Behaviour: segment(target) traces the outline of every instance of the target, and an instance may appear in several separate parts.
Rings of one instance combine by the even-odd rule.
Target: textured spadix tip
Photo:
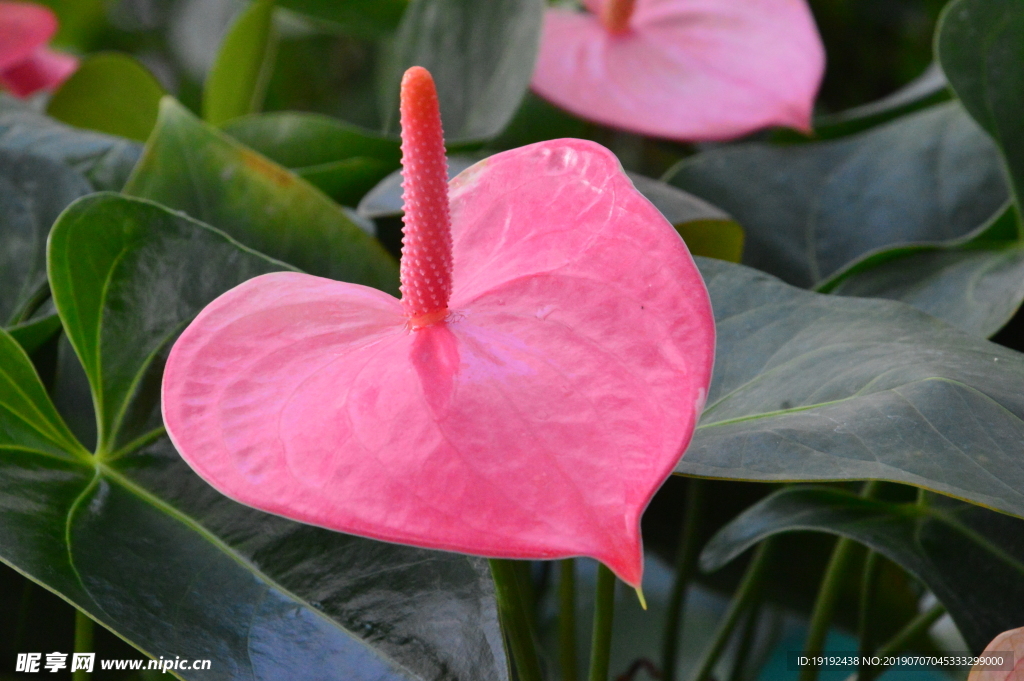
[[[420,328],[443,320],[447,315],[451,290],[452,250],[447,177],[447,166],[437,93],[431,74],[423,67],[412,67],[406,71],[401,83],[400,104],[404,218],[403,243],[400,268],[402,305],[412,328]]]
[[[601,10],[600,15],[601,22],[608,31],[613,34],[618,34],[625,33],[629,28],[629,23],[633,13],[634,4],[635,0],[607,0]]]

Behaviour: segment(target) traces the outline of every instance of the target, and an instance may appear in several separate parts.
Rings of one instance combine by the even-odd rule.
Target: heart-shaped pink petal
[[[220,491],[246,504],[315,525],[383,540],[489,556],[533,559],[585,555],[600,559],[632,586],[642,579],[639,516],[686,448],[705,399],[713,359],[714,327],[706,289],[681,239],[655,208],[633,188],[611,152],[581,140],[556,140],[497,154],[463,172],[449,185],[453,258],[452,293],[446,320],[413,330],[399,300],[373,289],[294,273],[269,274],[246,282],[212,302],[184,332],[169,355],[163,383],[163,411],[168,433],[191,466]]]
[[[813,104],[824,70],[824,49],[805,0],[637,0],[627,30],[612,34],[595,14],[552,8],[546,12],[541,46],[531,86],[539,95],[583,118],[648,135],[681,140],[715,140],[733,138],[773,124],[809,130]],[[593,0],[587,6],[596,7],[599,3]]]
[[[0,2],[0,72],[26,59],[35,52],[37,48],[47,43],[57,30],[58,24],[56,17],[48,8],[36,4],[21,2]]]
[[[54,51],[41,46],[25,59],[14,65],[0,72],[0,85],[18,97],[25,97],[41,90],[51,90],[56,88],[77,70],[79,63],[77,58],[68,54]]]

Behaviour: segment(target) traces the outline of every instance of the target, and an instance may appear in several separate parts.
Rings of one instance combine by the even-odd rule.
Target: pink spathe
[[[48,8],[30,3],[14,2],[0,2],[0,86],[19,97],[26,97],[40,90],[56,88],[78,68],[78,60],[73,56],[48,49],[46,45],[58,28],[56,16]]]
[[[713,361],[714,325],[706,289],[688,251],[674,229],[632,185],[611,153],[591,142],[565,138],[495,154],[450,182],[451,294],[442,318],[417,326],[405,303],[375,289],[294,273],[276,273],[255,278],[218,297],[186,329],[170,353],[163,381],[163,413],[169,435],[187,462],[219,491],[243,503],[303,522],[382,540],[493,557],[539,559],[586,555],[602,561],[626,582],[638,586],[642,575],[639,516],[685,450],[705,401]]]
[[[622,14],[609,11],[612,6],[631,4],[629,0],[588,1],[589,13],[560,8],[548,8],[532,86],[539,95],[582,118],[642,134],[686,141],[731,139],[768,126],[786,126],[809,131],[812,109],[824,70],[824,48],[805,0],[636,0],[624,29],[612,31],[602,20]]]

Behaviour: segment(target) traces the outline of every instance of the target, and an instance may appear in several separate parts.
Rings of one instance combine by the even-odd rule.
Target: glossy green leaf
[[[164,99],[159,121],[140,161],[124,191],[130,195],[153,200],[221,229],[250,247],[313,274],[372,286],[397,293],[397,264],[371,236],[357,226],[340,207],[301,178],[198,120],[173,99]]]
[[[69,203],[92,190],[80,174],[62,164],[44,157],[0,149],[0,265],[0,326],[9,327],[26,322],[37,307],[47,296],[46,265],[46,240],[54,220]]]
[[[242,143],[295,172],[339,203],[354,207],[364,195],[393,170],[399,166],[401,154],[398,140],[384,137],[340,120],[319,114],[288,112],[280,112],[242,117],[229,122],[223,127],[224,131]]]
[[[180,329],[211,298],[251,276],[286,267],[238,244],[222,233],[151,202],[100,193],[75,202],[60,218],[51,237],[49,270],[56,303],[90,382],[102,434],[96,456],[88,453],[63,425],[25,354],[5,332],[0,336],[0,558],[53,590],[150,655],[212,659],[211,671],[179,673],[186,679],[318,679],[343,677],[360,681],[479,679],[501,681],[508,678],[489,574],[484,560],[381,543],[322,530],[261,513],[227,500],[198,478],[174,451],[159,425],[158,389],[163,356]]]
[[[893,301],[829,296],[800,290],[755,270],[714,260],[698,262],[710,293],[717,329],[716,365],[707,404],[692,442],[675,472],[702,477],[763,481],[797,481],[881,479],[911,484],[1024,517],[1024,455],[1019,444],[1024,438],[1024,355],[962,332],[907,305]]]
[[[408,0],[345,0],[341,2],[337,0],[278,0],[280,6],[316,19],[330,22],[338,27],[342,32],[359,37],[370,38],[377,38],[385,36],[396,29],[408,4]]]
[[[991,141],[957,103],[947,103],[844,139],[784,147],[757,144],[742,144],[709,151],[683,161],[666,175],[667,182],[705,199],[732,215],[746,230],[745,263],[805,288],[819,283],[856,258],[877,249],[906,243],[943,241],[964,236],[989,219],[1006,202],[1008,194],[998,153]]]
[[[223,39],[215,60],[205,81],[203,93],[203,119],[214,125],[220,125],[230,119],[259,111],[262,104],[274,59],[274,53],[277,39],[273,23],[274,0],[253,0],[236,18]]]
[[[335,118],[319,114],[298,112],[275,112],[241,117],[225,124],[222,130],[243,144],[288,168],[315,166],[355,157],[375,158],[390,166],[390,170],[398,167],[401,159],[400,142]]]
[[[385,130],[397,131],[399,86],[404,70],[416,64],[431,71],[437,86],[446,139],[449,143],[490,138],[501,132],[515,113],[528,88],[536,56],[545,0],[411,0],[393,42],[393,53],[388,57],[381,83],[381,110],[385,116]]]
[[[129,55],[111,52],[94,55],[83,61],[79,68],[54,94],[47,106],[47,115],[70,125],[139,141],[146,141],[156,122],[160,99],[165,94],[161,85],[145,67]]]
[[[26,352],[30,353],[52,338],[61,328],[61,323],[59,318],[56,314],[50,313],[33,318],[12,326],[7,329],[10,334]]]
[[[991,337],[1014,315],[1024,298],[1024,243],[1016,240],[1017,210],[1008,204],[991,220],[963,238],[943,243],[917,244],[880,250],[856,261],[816,288],[820,291],[849,296],[888,298],[907,303],[969,333],[982,337]]]
[[[739,262],[743,251],[744,235],[742,227],[722,210],[696,197],[665,183],[634,173],[627,173],[635,186],[673,225],[682,237],[693,255],[710,257],[733,262]]]
[[[1016,0],[956,0],[946,5],[937,28],[936,50],[939,60],[951,86],[966,109],[996,141],[1004,156],[1012,178],[1018,200],[1024,193],[1024,121],[1020,114],[1024,106],[1024,5]]]
[[[941,497],[929,497],[929,504],[897,504],[863,498],[847,492],[828,488],[801,487],[779,490],[736,517],[707,544],[700,559],[703,569],[716,570],[762,539],[781,532],[804,531],[827,532],[851,538],[888,557],[922,580],[946,607],[960,631],[977,655],[995,635],[1024,621],[1024,524],[1021,520]]]
[[[0,93],[0,149],[18,152],[27,152],[63,163],[83,174],[96,190],[119,190],[124,184],[141,154],[142,146],[129,140],[70,127],[38,113]]]

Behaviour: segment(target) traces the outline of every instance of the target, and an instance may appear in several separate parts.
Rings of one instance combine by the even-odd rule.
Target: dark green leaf
[[[933,496],[930,504],[897,504],[863,498],[847,492],[826,488],[805,487],[784,489],[762,500],[729,523],[707,544],[701,557],[702,568],[716,570],[756,543],[776,533],[805,530],[828,532],[853,539],[884,555],[921,579],[946,607],[974,652],[979,654],[993,637],[1024,622],[1024,524],[1020,520],[955,501]]]
[[[29,152],[66,164],[84,175],[96,190],[119,190],[124,184],[141,154],[142,146],[129,140],[74,128],[37,113],[0,94],[0,149],[19,152]]]
[[[1005,157],[1019,202],[1024,190],[1024,121],[1020,114],[1024,107],[1024,4],[1016,0],[956,0],[947,5],[942,14],[937,31],[936,49],[939,60],[950,84],[966,109],[996,141]]]
[[[536,55],[545,4],[544,0],[412,0],[404,15],[393,44],[393,53],[388,60],[381,85],[381,110],[384,114],[386,130],[396,130],[399,86],[404,70],[415,65],[423,66],[431,72],[436,83],[447,140],[451,142],[486,139],[497,135],[511,120],[528,88]]]
[[[401,157],[400,144],[397,139],[388,138],[335,118],[319,114],[295,112],[275,112],[248,116],[233,120],[224,125],[223,130],[243,144],[288,168],[315,166],[355,157],[371,157],[386,163],[393,169],[398,167]]]
[[[80,174],[62,164],[45,157],[8,151],[0,148],[0,263],[0,326],[7,327],[25,322],[46,296],[46,240],[53,222],[64,208],[75,199],[90,192],[90,187]]]
[[[828,296],[800,290],[755,270],[703,258],[698,262],[709,289],[717,326],[716,366],[707,405],[692,443],[675,471],[702,477],[770,481],[882,479],[911,484],[1024,517],[1024,455],[1019,444],[1024,438],[1024,355],[968,335],[906,305],[892,301]]]
[[[335,203],[302,179],[198,120],[173,99],[165,98],[158,123],[136,170],[125,189],[125,193],[157,201],[221,229],[248,246],[296,266],[309,273],[374,286],[390,292],[397,292],[397,265],[376,240],[357,226]]]
[[[963,238],[943,243],[919,244],[886,249],[870,254],[850,265],[819,286],[816,290],[850,296],[886,298],[900,300],[977,336],[990,337],[1006,324],[1024,300],[1024,243],[1016,240],[1017,211],[1011,206],[1006,206],[988,223]]]
[[[258,111],[262,104],[274,59],[276,36],[273,23],[274,0],[253,0],[236,18],[224,37],[204,85],[203,98],[203,119],[214,125],[220,125],[230,119]]]
[[[945,76],[937,62],[933,62],[919,77],[890,95],[878,100],[855,108],[816,118],[814,122],[815,136],[822,139],[830,139],[855,133],[875,126],[906,114],[949,99],[950,94]]]
[[[399,165],[401,153],[398,142],[328,116],[306,113],[283,112],[248,116],[233,120],[224,126],[224,131],[242,143],[295,172],[339,203],[353,207],[375,185]]]
[[[739,263],[743,250],[744,234],[741,226],[722,210],[696,197],[665,183],[634,173],[627,173],[634,185],[673,225],[682,237],[693,255],[705,256]]]
[[[371,190],[367,193],[359,203],[357,210],[358,214],[369,219],[399,217],[403,214],[402,185],[401,171],[394,171],[382,180]],[[477,159],[466,156],[453,155],[448,157],[448,174],[449,180],[476,163]]]
[[[853,136],[833,141],[784,147],[761,144],[743,144],[703,153],[684,161],[666,175],[669,182],[724,209],[742,225],[746,233],[744,263],[773,274],[793,284],[808,287],[820,282],[853,260],[875,249],[912,242],[933,242],[963,237],[990,218],[1005,203],[1008,195],[998,154],[990,139],[957,104],[950,102]]]
[[[55,314],[48,314],[22,322],[7,329],[10,334],[26,352],[31,353],[56,334],[61,328],[60,318]]]
[[[82,198],[64,213],[53,230],[50,248],[50,274],[56,303],[91,383],[102,433],[96,455],[89,454],[70,434],[50,402],[25,353],[0,330],[0,557],[56,592],[151,656],[213,659],[210,672],[180,672],[185,678],[258,680],[343,678],[369,681],[507,678],[490,579],[484,560],[374,542],[295,523],[241,506],[218,494],[190,470],[163,435],[155,392],[165,351],[182,326],[210,299],[253,275],[285,267],[237,244],[224,234],[153,203],[106,193]]]
[[[111,52],[94,55],[83,61],[79,68],[60,88],[49,101],[46,111],[50,116],[69,125],[140,141],[146,141],[156,122],[160,99],[165,94],[160,84],[146,68],[129,55]]]
[[[345,0],[341,3],[337,0],[278,0],[280,6],[311,17],[336,24],[339,30],[354,36],[369,38],[382,37],[395,30],[408,4],[408,0]]]

